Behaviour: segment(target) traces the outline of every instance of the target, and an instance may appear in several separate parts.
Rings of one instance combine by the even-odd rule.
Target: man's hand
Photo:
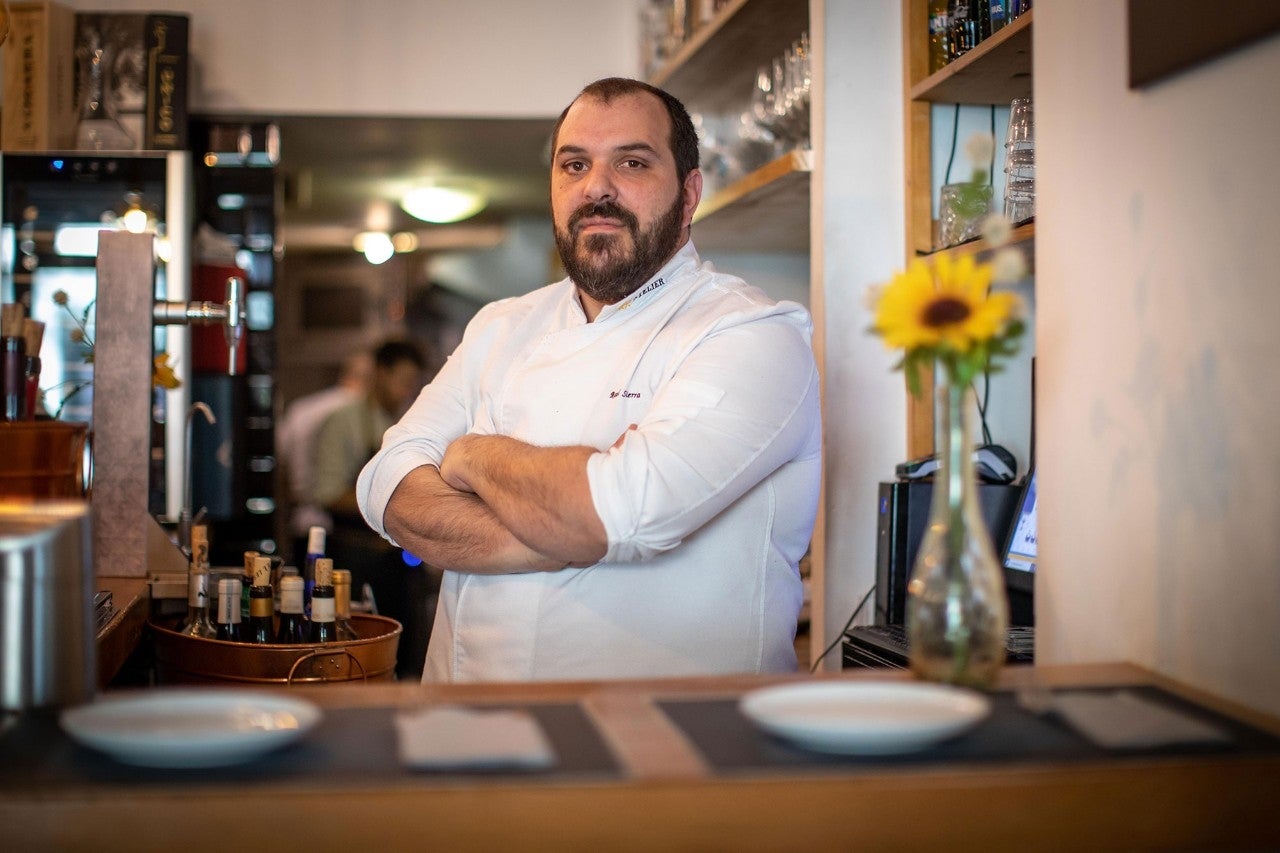
[[[472,492],[520,542],[538,553],[573,565],[591,565],[607,553],[607,535],[592,502],[586,471],[587,460],[597,451],[587,446],[539,448],[505,436],[469,434],[454,441],[446,452],[439,471],[444,484],[461,492]]]
[[[396,488],[384,512],[384,528],[398,543],[430,565],[438,568],[471,573],[494,574],[560,570],[568,562],[540,554],[519,541],[494,515],[476,495],[454,489],[445,483],[435,466],[422,466],[409,473]]]

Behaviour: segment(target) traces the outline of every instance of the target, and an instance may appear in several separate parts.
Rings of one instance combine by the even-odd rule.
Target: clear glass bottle
[[[336,614],[335,592],[333,584],[333,560],[321,557],[315,561],[315,585],[312,592],[309,641],[315,643],[333,642],[337,639],[335,620]]]
[[[335,627],[337,639],[345,641],[359,639],[351,623],[351,572],[347,570],[335,570],[333,574],[335,597]]]
[[[296,575],[285,575],[280,580],[281,592],[280,599],[281,605],[280,618],[274,642],[284,644],[301,644],[309,641],[309,630],[303,612],[303,579]]]
[[[923,679],[985,688],[993,685],[1007,655],[1008,603],[1004,580],[981,510],[972,454],[970,415],[973,406],[970,387],[956,385],[939,376],[935,414],[940,468],[934,477],[929,522],[908,582],[906,619],[912,670]]]
[[[216,634],[216,639],[239,642],[243,640],[240,615],[241,581],[237,578],[221,578],[218,585],[218,600]]]
[[[197,524],[191,527],[191,556],[188,575],[188,615],[180,631],[187,636],[206,638],[213,638],[217,634],[209,615],[209,594],[208,530],[206,526]]]
[[[90,26],[85,32],[83,41],[77,51],[81,83],[76,131],[76,149],[81,150],[128,150],[135,148],[134,139],[118,120],[113,100],[113,67],[116,60],[116,48],[110,35]]]
[[[250,590],[250,611],[247,627],[246,641],[254,643],[265,644],[273,643],[274,635],[273,615],[274,605],[270,575],[271,571],[271,557],[260,555],[254,559],[254,569],[253,584]]]

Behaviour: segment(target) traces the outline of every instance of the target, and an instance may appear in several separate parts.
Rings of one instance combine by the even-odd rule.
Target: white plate
[[[990,711],[990,700],[976,691],[944,685],[906,682],[845,681],[841,682],[811,682],[765,688],[748,693],[740,700],[740,710],[760,728],[812,750],[830,753],[876,755],[917,751],[965,731],[984,719]]]
[[[157,689],[125,697],[108,698],[62,712],[60,719],[63,729],[77,742],[105,752],[123,763],[154,767],[175,768],[201,768],[225,766],[243,762],[298,739],[321,719],[320,708],[307,701],[262,692],[216,689]]]

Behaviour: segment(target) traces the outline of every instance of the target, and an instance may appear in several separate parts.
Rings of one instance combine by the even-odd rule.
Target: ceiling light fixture
[[[418,248],[419,242],[417,236],[410,232],[398,232],[392,236],[380,231],[366,231],[356,235],[353,241],[353,246],[356,251],[363,253],[369,262],[376,265],[384,263],[397,253],[413,252]]]
[[[477,191],[467,189],[435,185],[414,188],[407,192],[401,200],[400,205],[407,213],[421,220],[434,223],[450,223],[466,219],[480,212],[487,205],[487,199]]]
[[[390,259],[396,253],[390,236],[384,232],[375,232],[371,231],[358,234],[353,242],[354,248],[363,253],[365,257],[371,264],[379,265]]]

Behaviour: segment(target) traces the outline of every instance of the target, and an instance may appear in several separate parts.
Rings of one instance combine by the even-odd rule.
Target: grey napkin
[[[450,706],[439,706],[419,710],[398,712],[395,721],[398,737],[398,751],[401,764],[415,769],[484,768],[509,767],[536,769],[553,765],[557,758],[535,718],[523,711],[472,710]]]
[[[1126,689],[1102,693],[1086,692],[1064,692],[1053,695],[1051,708],[1082,735],[1104,748],[1143,748],[1179,744],[1229,742],[1230,736],[1216,726],[1140,696]]]

